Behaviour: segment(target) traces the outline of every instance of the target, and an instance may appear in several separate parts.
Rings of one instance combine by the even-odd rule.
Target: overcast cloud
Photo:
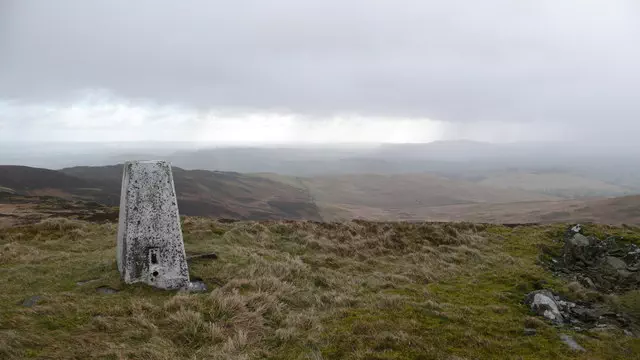
[[[631,139],[640,128],[640,2],[633,0],[491,0],[405,1],[339,0],[307,1],[288,0],[190,1],[66,1],[0,0],[0,139],[168,139],[246,142],[329,141],[427,141],[462,137],[490,141],[555,140],[570,137]],[[367,130],[355,130],[364,123]]]

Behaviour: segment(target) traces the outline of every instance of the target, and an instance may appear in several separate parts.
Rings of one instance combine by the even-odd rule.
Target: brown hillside
[[[234,173],[199,171],[188,171],[174,167],[174,177],[181,213],[185,215],[245,219],[301,219],[320,220],[319,212],[306,193],[297,188],[267,179]],[[28,195],[45,195],[96,201],[111,206],[118,206],[122,173],[122,165],[100,167],[84,167],[70,168],[56,171],[17,166],[4,166],[0,168],[0,186]]]
[[[421,209],[439,206],[482,203],[508,203],[530,201],[549,201],[559,199],[553,196],[512,189],[498,189],[469,182],[453,180],[427,174],[400,174],[396,175],[349,175],[306,178],[301,180],[322,210],[325,219],[344,218],[367,218],[393,220],[406,216],[419,215]]]
[[[573,223],[582,222],[618,225],[623,224],[640,224],[640,195],[623,197],[587,200],[573,200],[517,203],[503,204],[489,204],[457,205],[426,208],[420,209],[410,216],[399,214],[385,214],[390,217],[396,215],[396,219],[413,220],[450,221],[463,221],[497,223],[507,224],[512,223],[554,223],[558,222]]]
[[[620,196],[629,195],[632,190],[596,179],[589,178],[567,173],[538,173],[516,172],[508,172],[488,176],[477,183],[487,186],[504,189],[517,189],[530,191],[568,198],[592,197],[613,196]]]
[[[49,188],[63,190],[61,191],[90,187],[90,182],[61,172],[52,170],[22,166],[18,166],[0,165],[0,184],[4,187],[22,192],[27,192]]]

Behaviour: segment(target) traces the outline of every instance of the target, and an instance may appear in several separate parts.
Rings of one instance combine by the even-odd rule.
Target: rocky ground
[[[526,295],[525,302],[533,312],[561,328],[566,328],[577,332],[592,331],[621,331],[628,336],[638,337],[640,333],[640,325],[632,310],[622,311],[617,300],[618,296],[637,291],[640,287],[640,247],[622,237],[611,236],[601,239],[593,235],[587,236],[583,235],[583,226],[578,224],[571,227],[566,231],[560,253],[555,253],[547,247],[542,258],[544,264],[557,276],[568,282],[568,288],[573,294],[573,299],[548,289],[536,290]],[[563,341],[576,350],[583,351],[585,350],[565,333]],[[535,329],[524,329],[528,334],[535,334]]]

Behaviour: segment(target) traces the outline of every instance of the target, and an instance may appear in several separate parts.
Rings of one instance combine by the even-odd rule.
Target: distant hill
[[[528,174],[487,177],[476,182],[458,180],[427,174],[366,175],[362,174],[304,177],[286,176],[272,173],[252,174],[198,170],[189,170],[173,167],[181,214],[186,215],[241,219],[298,219],[330,221],[352,219],[425,221],[465,221],[501,223],[562,222],[640,223],[640,196],[609,198],[567,199],[543,193],[548,186],[560,186],[596,187],[600,191],[618,191],[617,187],[595,180],[585,180],[568,175],[546,174]],[[110,206],[118,206],[123,165],[99,167],[73,167],[58,171],[18,166],[0,166],[0,201],[15,198],[12,193],[94,201]]]
[[[282,183],[258,177],[227,172],[213,172],[197,170],[189,171],[174,167],[174,177],[181,213],[186,215],[244,219],[298,219],[321,220],[319,212],[314,202],[310,200],[307,194],[299,189]],[[76,198],[95,201],[111,206],[119,205],[122,171],[122,165],[100,167],[81,167],[69,168],[58,171],[18,166],[0,166],[0,187],[11,189],[12,191],[29,195],[46,195],[64,198]]]
[[[397,220],[416,221],[465,221],[495,223],[543,223],[566,222],[588,222],[614,224],[640,224],[640,196],[608,197],[577,199],[568,199],[515,188],[518,184],[515,180],[522,177],[521,188],[542,192],[554,185],[559,187],[572,185],[586,189],[596,187],[600,191],[617,191],[621,189],[606,183],[564,174],[550,173],[546,174],[523,174],[519,176],[505,176],[502,183],[495,183],[491,186],[480,183],[453,180],[426,174],[372,175],[347,175],[306,178],[269,174],[255,174],[307,190],[316,202],[325,220],[363,219],[383,221]]]
[[[43,195],[70,198],[74,196],[85,198],[98,199],[105,203],[112,203],[118,200],[119,188],[117,193],[113,193],[113,184],[103,179],[98,179],[91,181],[73,176],[59,171],[21,166],[14,166],[0,165],[0,187],[7,188],[15,192],[31,195]],[[112,191],[104,192],[105,188]]]
[[[23,192],[34,191],[38,189],[52,188],[64,190],[80,188],[90,186],[88,181],[71,176],[59,171],[22,166],[0,165],[0,183],[4,187]]]
[[[475,183],[496,188],[524,190],[566,198],[576,198],[629,195],[634,192],[633,190],[622,186],[611,184],[602,180],[594,179],[567,173],[555,172],[531,172],[514,171],[510,172],[500,172],[490,173],[485,177]]]
[[[203,170],[247,173],[271,173],[301,177],[332,176],[354,174],[404,174],[427,173],[451,179],[475,182],[487,181],[482,185],[533,191],[566,198],[578,198],[640,194],[640,168],[628,165],[640,162],[640,153],[635,143],[622,142],[618,144],[585,142],[578,139],[554,142],[490,143],[463,140],[437,141],[429,143],[345,144],[307,146],[303,145],[246,146],[228,147],[191,143],[38,143],[38,147],[19,143],[0,144],[0,163],[25,165],[54,169],[80,165],[103,166],[118,164],[127,160],[159,158],[169,161],[176,167],[188,170]],[[533,174],[523,178],[508,174]]]
[[[530,202],[503,204],[473,204],[455,205],[420,209],[419,216],[410,217],[405,220],[428,219],[434,221],[463,221],[497,223],[574,223],[578,222],[589,223],[616,224],[640,224],[640,195],[622,197],[582,200],[573,200]]]
[[[489,203],[506,203],[559,200],[560,198],[548,195],[520,190],[506,189],[498,189],[465,181],[455,180],[428,174],[397,174],[393,175],[363,174],[307,177],[293,177],[271,174],[259,174],[264,177],[287,183],[307,191],[321,210],[322,215],[325,220],[349,219],[354,218],[388,220],[420,217],[424,209],[451,205]]]

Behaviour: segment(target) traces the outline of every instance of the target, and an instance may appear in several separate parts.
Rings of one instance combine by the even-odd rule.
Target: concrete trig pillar
[[[189,287],[189,275],[181,228],[175,189],[170,163],[164,161],[133,161],[124,163],[117,244],[117,262],[121,277],[127,283],[143,282],[162,289],[177,289]]]

